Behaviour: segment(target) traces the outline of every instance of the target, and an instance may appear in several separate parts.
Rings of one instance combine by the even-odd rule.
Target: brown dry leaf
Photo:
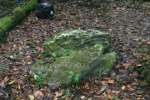
[[[101,81],[102,85],[113,84],[115,83],[115,80],[108,78],[106,78],[106,80]]]
[[[109,79],[108,82],[110,84],[114,84],[115,82],[115,80]]]
[[[113,90],[112,89],[112,93],[116,95],[118,95],[120,92],[121,91]]]
[[[2,80],[0,83],[0,87],[5,87],[5,82]]]
[[[107,81],[101,81],[102,86],[103,85],[107,85]]]
[[[80,26],[80,22],[74,21],[76,22],[73,22],[75,26]]]
[[[112,95],[113,97],[112,91],[113,90],[109,89],[105,92],[107,93],[105,94],[108,99],[108,100],[112,100]]]
[[[7,76],[4,78],[4,82],[7,82],[9,79]]]
[[[44,94],[42,93],[43,92],[39,90],[34,92],[34,96],[37,98],[40,98],[44,96]]]
[[[84,88],[88,90],[90,89],[89,84],[90,83],[86,82]]]
[[[56,97],[59,97],[63,95],[63,91],[57,92],[59,91],[55,92]]]
[[[20,84],[18,83],[17,87],[20,91],[21,87]]]
[[[136,72],[134,72],[128,76],[135,78],[136,78],[140,75]]]
[[[145,44],[150,45],[150,41],[146,40],[148,41],[145,41]]]
[[[104,93],[107,88],[107,86],[105,85],[103,86],[102,87],[98,94],[100,94]]]
[[[107,94],[108,100],[112,100],[112,93],[110,92]]]
[[[1,87],[5,87],[5,83],[9,80],[7,76],[2,80],[0,81],[0,85]]]
[[[129,63],[124,63],[123,66],[126,70],[127,69],[132,65]]]
[[[57,97],[56,98],[55,96],[53,100],[58,100]]]
[[[42,52],[44,52],[44,49],[41,47],[36,47],[37,51]]]
[[[135,90],[134,87],[133,89],[131,85],[127,85],[128,90],[130,91],[134,91]]]

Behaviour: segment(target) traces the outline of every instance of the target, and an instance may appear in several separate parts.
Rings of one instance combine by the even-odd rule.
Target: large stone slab
[[[38,75],[42,74],[45,78],[45,80],[48,80],[50,84],[64,85],[73,83],[74,84],[78,83],[83,79],[90,75],[96,75],[101,76],[105,74],[111,70],[113,66],[116,61],[116,53],[111,51],[110,44],[110,37],[108,33],[103,32],[96,30],[91,30],[87,31],[81,30],[69,30],[71,31],[66,31],[56,35],[52,38],[45,42],[45,52],[49,53],[52,57],[54,61],[54,62],[50,64],[46,63],[43,61],[37,62],[37,63],[33,65],[32,70],[36,75]]]
[[[106,47],[105,48],[109,46],[110,44],[110,35],[107,33],[96,30],[90,30],[86,31],[82,30],[67,30],[67,31],[60,33],[59,33],[53,37],[53,39],[48,40],[45,44],[46,49],[49,50],[53,51],[58,50],[61,48],[74,49],[82,48],[92,46],[96,44],[104,44],[102,45]]]

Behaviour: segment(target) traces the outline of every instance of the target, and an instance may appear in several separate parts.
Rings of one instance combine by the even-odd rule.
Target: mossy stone
[[[101,76],[105,74],[111,70],[113,66],[116,61],[117,54],[115,52],[111,52],[110,43],[110,35],[107,33],[96,30],[90,30],[86,31],[82,30],[69,30],[71,31],[66,31],[58,34],[56,35],[52,38],[46,41],[44,45],[45,46],[45,50],[51,54],[54,61],[54,62],[50,64],[42,62],[41,64],[37,64],[38,62],[37,63],[33,65],[32,70],[34,74],[39,74],[39,73],[44,75],[46,80],[50,83],[52,84],[56,84],[60,86],[70,84],[72,83],[75,84],[79,83],[80,81],[90,75],[97,75]]]
[[[36,8],[37,4],[37,0],[31,0],[29,1],[24,4],[17,7],[13,10],[11,15],[2,17],[1,19],[0,17],[0,43],[4,41],[5,40],[7,35],[6,36],[6,32],[10,30],[11,29],[17,25],[15,24],[17,24],[22,20],[23,20],[24,17],[31,11],[35,8]]]

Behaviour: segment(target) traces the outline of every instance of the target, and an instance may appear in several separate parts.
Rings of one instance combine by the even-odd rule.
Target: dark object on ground
[[[16,3],[19,4],[23,3],[23,0],[16,0]]]
[[[38,0],[38,3],[50,2],[48,0]]]
[[[0,86],[0,100],[10,100],[11,98],[10,94],[12,93],[11,88],[8,84],[7,86],[3,87]]]
[[[53,3],[48,2],[50,1],[44,0],[40,0],[37,2],[39,2],[36,12],[36,16],[39,18],[45,19],[43,18],[48,18],[52,19],[54,16],[54,12],[55,14],[54,8],[52,4]]]

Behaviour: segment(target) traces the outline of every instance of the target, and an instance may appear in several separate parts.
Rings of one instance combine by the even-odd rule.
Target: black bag
[[[45,1],[41,2],[40,2],[37,7],[36,12],[36,16],[39,18],[53,18],[54,17],[54,13],[55,13],[53,5],[47,1],[43,2]]]

